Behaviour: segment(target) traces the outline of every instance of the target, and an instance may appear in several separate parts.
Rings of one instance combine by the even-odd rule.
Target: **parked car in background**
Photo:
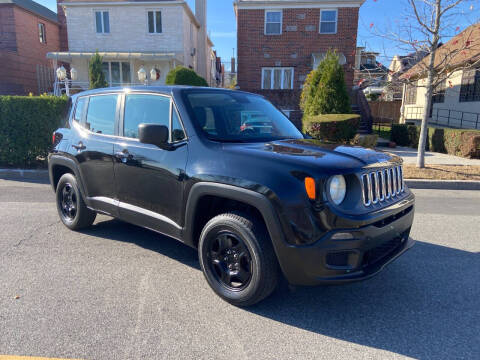
[[[239,91],[186,87],[135,87],[94,90],[75,95],[66,125],[53,134],[54,147],[49,156],[49,174],[56,197],[59,216],[68,229],[77,230],[92,225],[97,213],[106,214],[177,239],[187,245],[198,249],[199,261],[207,282],[217,294],[230,303],[241,306],[251,305],[267,297],[275,288],[282,274],[293,285],[313,285],[349,282],[371,277],[414,244],[409,236],[414,214],[414,196],[404,184],[401,159],[392,155],[364,148],[322,143],[303,136],[282,112],[261,96]]]

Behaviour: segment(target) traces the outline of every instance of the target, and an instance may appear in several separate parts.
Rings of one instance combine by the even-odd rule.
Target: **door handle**
[[[86,146],[81,142],[79,142],[78,145],[74,145],[73,143],[72,147],[74,148],[78,151],[86,149]]]

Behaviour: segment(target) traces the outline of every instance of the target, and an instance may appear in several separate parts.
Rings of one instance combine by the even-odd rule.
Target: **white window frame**
[[[39,37],[39,42],[43,44],[45,44],[47,43],[46,32],[46,27],[44,23],[40,23],[39,21],[38,25]]]
[[[108,63],[108,78],[104,80],[106,80],[109,86],[110,87],[121,86],[127,84],[133,84],[133,62],[129,61],[117,60],[105,60],[101,62],[104,63]],[[120,83],[118,83],[112,84],[112,76],[111,63],[114,62],[118,62],[119,64],[120,78]],[[122,69],[123,65],[122,63],[129,63],[130,65],[130,78],[127,83],[123,81],[123,73]]]
[[[94,20],[94,28],[95,34],[100,35],[110,35],[111,33],[111,26],[110,11],[107,9],[95,9],[93,10]],[[101,14],[101,27],[102,32],[98,32],[97,29],[96,19],[96,15],[99,11]],[[109,25],[109,32],[105,32],[104,14],[105,12],[108,13]]]
[[[164,11],[161,9],[157,9],[159,8],[155,9],[146,9],[146,20],[147,34],[150,35],[159,35],[163,34],[163,15]],[[149,21],[148,16],[149,12],[153,12],[154,14],[154,19],[153,17],[154,23],[154,31],[152,34],[149,30]],[[157,27],[156,18],[156,12],[160,12],[161,22],[161,32],[156,32]]]
[[[294,88],[294,67],[262,67],[261,82],[261,89],[264,90],[293,90]],[[278,70],[280,69],[282,70],[281,87],[280,89],[274,89],[274,70]],[[267,70],[272,71],[270,88],[264,88],[264,77],[265,71],[269,71]],[[289,88],[285,88],[285,83],[284,85],[285,77],[285,70],[291,70],[292,72],[291,83]]]
[[[338,9],[333,8],[331,9],[321,9],[320,12],[319,29],[319,33],[321,34],[328,35],[332,35],[337,34],[338,28]],[[323,32],[321,31],[322,19],[322,13],[325,12],[332,12],[330,11],[335,11],[335,32]],[[332,23],[329,21],[325,23]]]
[[[281,35],[282,35],[283,21],[283,11],[279,9],[280,10],[265,10],[264,23],[264,35],[272,36]],[[280,13],[280,32],[278,33],[267,33],[267,14],[269,13]]]

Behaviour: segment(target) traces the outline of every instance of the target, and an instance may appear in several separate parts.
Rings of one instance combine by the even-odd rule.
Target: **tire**
[[[200,264],[207,281],[216,294],[231,304],[238,306],[250,306],[262,300],[271,294],[276,288],[279,277],[279,267],[273,247],[267,231],[262,222],[239,213],[225,213],[212,218],[204,227],[201,233],[198,248]]]
[[[65,226],[72,230],[79,230],[91,226],[96,218],[96,212],[93,211],[87,208],[84,202],[76,180],[75,176],[69,173],[65,173],[59,180],[56,190],[56,200],[57,210],[61,220]]]

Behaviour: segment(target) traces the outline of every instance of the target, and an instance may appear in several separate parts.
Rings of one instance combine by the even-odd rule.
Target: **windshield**
[[[201,129],[208,138],[212,140],[230,142],[244,142],[267,141],[286,139],[300,139],[304,137],[283,113],[266,100],[259,96],[233,91],[204,91],[189,90],[184,92],[185,101],[194,117],[195,126]]]

